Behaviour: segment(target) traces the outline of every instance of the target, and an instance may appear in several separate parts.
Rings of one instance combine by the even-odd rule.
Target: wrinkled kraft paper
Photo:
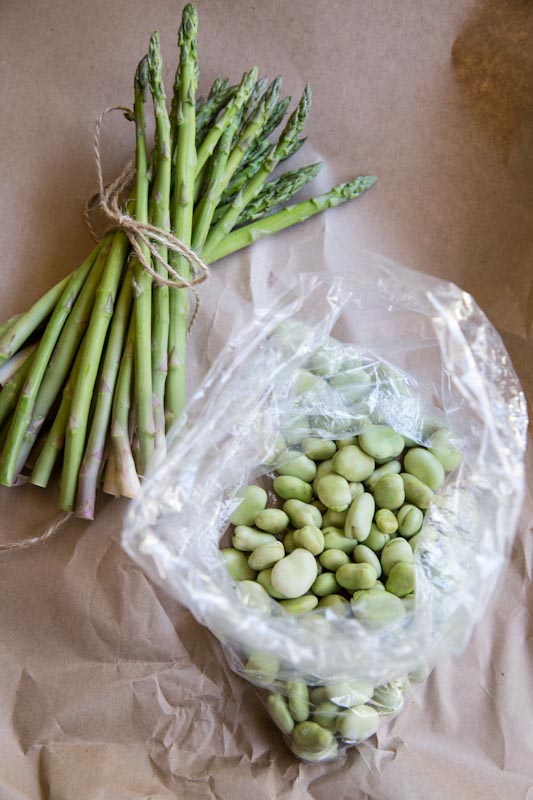
[[[533,461],[530,449],[528,489],[510,565],[470,645],[460,658],[446,660],[411,696],[403,713],[371,740],[334,765],[310,766],[296,762],[280,741],[252,689],[228,670],[216,641],[147,580],[118,545],[125,503],[103,497],[96,522],[70,521],[49,544],[0,558],[0,800],[162,800],[168,798],[371,800],[533,800],[533,737],[529,711],[533,697],[532,578]],[[357,173],[380,175],[379,184],[362,198],[253,248],[216,265],[202,292],[203,306],[190,343],[190,385],[196,385],[247,307],[264,289],[268,269],[288,282],[295,267],[298,244],[322,231],[331,239],[337,225],[351,226],[362,245],[397,261],[453,281],[471,293],[502,333],[531,405],[533,385],[533,5],[527,0],[403,0],[332,0],[327,4],[314,0],[199,0],[201,88],[204,93],[217,73],[236,79],[254,62],[270,77],[283,72],[286,90],[296,97],[309,79],[315,96],[308,134],[313,145],[295,158],[303,165],[319,154],[328,164],[318,180],[318,189]],[[161,30],[168,82],[173,74],[179,6],[169,0],[84,0],[47,2],[4,0],[0,7],[2,231],[1,317],[20,311],[81,260],[90,247],[80,213],[80,200],[94,190],[92,138],[96,116],[107,105],[132,103],[132,74],[154,28]],[[56,490],[0,490],[2,542],[36,533],[55,518]],[[130,128],[118,117],[108,122],[104,137],[107,175],[114,176],[134,146]]]

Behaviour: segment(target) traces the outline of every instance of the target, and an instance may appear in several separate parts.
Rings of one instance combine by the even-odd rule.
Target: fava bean
[[[256,576],[256,572],[248,563],[248,559],[245,553],[239,550],[232,548],[225,548],[221,551],[229,573],[232,579],[236,581],[249,580],[253,580]]]
[[[373,695],[374,688],[369,682],[353,680],[335,683],[326,686],[326,694],[329,700],[336,705],[342,707],[348,707],[367,702]]]
[[[379,720],[379,715],[375,709],[366,705],[359,705],[347,709],[338,716],[337,721],[337,730],[343,739],[354,742],[360,742],[370,737],[377,731]]]
[[[379,714],[389,714],[398,713],[402,708],[404,704],[403,681],[399,679],[378,687],[374,691],[372,698],[368,703],[371,707],[375,708]]]
[[[276,591],[272,584],[271,580],[272,568],[271,568],[260,571],[257,575],[256,580],[258,584],[262,586],[268,595],[278,600],[285,599],[287,598],[284,595]]]
[[[346,553],[351,554],[357,543],[357,540],[345,538],[342,530],[334,527],[323,528],[325,550],[332,549],[336,549],[341,550]]]
[[[286,598],[290,599],[299,597],[307,592],[310,588],[317,576],[317,565],[314,557],[309,551],[302,548],[297,548],[290,554],[286,556],[276,563],[272,569],[271,580],[273,588]]]
[[[292,718],[285,698],[279,693],[270,694],[267,700],[267,708],[273,721],[276,725],[285,735],[289,735],[293,731],[295,724]]]
[[[386,544],[381,554],[381,563],[384,574],[388,576],[390,571],[394,564],[402,562],[413,563],[414,557],[412,549],[407,541],[401,537],[397,537]]]
[[[324,514],[322,523],[324,528],[333,526],[342,529],[344,529],[345,522],[347,513],[347,509],[341,512],[335,511],[328,509]]]
[[[461,453],[452,446],[449,441],[449,431],[442,429],[434,433],[431,439],[429,448],[429,452],[439,460],[446,472],[454,471],[460,466],[462,459]]]
[[[285,552],[282,542],[274,541],[263,544],[256,548],[250,555],[248,559],[249,566],[254,570],[259,571],[270,568],[281,559],[285,557]]]
[[[331,731],[324,728],[315,722],[309,721],[305,721],[296,725],[293,731],[292,736],[294,743],[299,747],[308,752],[320,752],[330,747],[333,741],[333,735]]]
[[[382,570],[380,562],[377,556],[368,546],[361,544],[355,547],[353,554],[353,558],[354,562],[360,564],[365,563],[371,565],[375,571],[378,579],[381,576]],[[360,586],[359,588],[374,588],[370,586],[364,587]]]
[[[394,595],[386,591],[372,589],[365,591],[360,591],[355,593],[351,601],[351,606],[354,617],[366,625],[373,628],[396,623],[402,620],[405,616],[405,610],[401,600]]]
[[[280,534],[289,526],[289,517],[283,510],[275,508],[271,509],[267,509],[259,513],[255,519],[255,525],[262,530],[272,534]]]
[[[381,508],[376,513],[374,519],[376,525],[381,532],[389,534],[395,533],[398,529],[398,521],[394,513],[387,508]]]
[[[294,499],[291,499],[284,502],[283,509],[287,514],[292,525],[296,528],[300,528],[310,524],[318,527],[322,527],[322,516],[319,510],[313,505]]]
[[[399,597],[403,597],[413,592],[415,585],[415,571],[414,564],[405,562],[396,562],[390,569],[386,585],[386,590]]]
[[[365,545],[375,552],[379,552],[390,539],[390,535],[384,533],[372,522],[370,534],[365,540]]]
[[[375,509],[375,502],[373,496],[366,492],[353,500],[351,504],[346,518],[344,531],[347,538],[352,539],[356,539],[361,542],[367,538],[370,532]]]
[[[312,714],[312,720],[325,729],[334,732],[336,729],[336,718],[339,712],[338,706],[327,700],[317,704]]]
[[[288,612],[295,615],[306,613],[314,609],[318,604],[318,598],[313,595],[306,594],[301,597],[279,601],[280,605]]]
[[[374,491],[375,486],[380,479],[386,475],[393,474],[400,474],[401,470],[401,462],[394,460],[388,462],[377,468],[365,482],[367,489],[371,491]]]
[[[305,682],[301,680],[287,681],[288,702],[291,715],[296,722],[303,722],[307,720],[309,716],[309,691]]]
[[[305,503],[310,503],[313,498],[313,491],[310,484],[298,478],[287,476],[280,476],[274,479],[273,484],[274,491],[284,500],[295,499]]]
[[[250,552],[254,550],[262,544],[270,543],[276,541],[275,536],[269,533],[265,533],[248,526],[241,525],[236,527],[232,539],[232,544],[235,549],[246,552]]]
[[[318,687],[309,687],[309,693],[310,703],[314,706],[316,706],[323,702],[327,701],[327,697],[326,690],[324,686],[320,686]]]
[[[352,501],[351,491],[348,482],[341,476],[334,474],[322,476],[318,481],[317,486],[317,493],[320,500],[329,508],[335,511],[342,511],[346,509]]]
[[[405,504],[397,512],[398,529],[400,534],[407,538],[411,537],[419,532],[422,526],[424,517],[423,512],[418,508],[411,504]]]
[[[312,592],[319,597],[323,597],[332,594],[338,593],[340,587],[333,572],[326,572],[318,575],[311,587]]]
[[[335,441],[337,449],[338,451],[344,447],[351,445],[355,445],[359,442],[357,436],[352,436],[352,437],[341,439]]]
[[[371,565],[367,563],[358,563],[356,564],[349,564],[342,566],[336,571],[335,576],[339,585],[348,591],[352,592],[364,589],[370,589],[374,586],[378,576],[375,568]]]
[[[336,741],[334,738],[330,745],[322,750],[316,752],[312,752],[300,747],[293,742],[290,743],[290,748],[293,754],[305,761],[314,762],[318,763],[319,762],[332,760],[336,758],[338,754],[338,746]]]
[[[282,465],[277,467],[276,471],[279,476],[290,476],[298,478],[309,483],[315,478],[317,469],[314,461],[303,454],[299,454],[295,451],[287,451],[287,457],[285,457]]]
[[[311,525],[307,525],[297,530],[292,533],[292,545],[296,548],[304,548],[314,555],[319,555],[324,549],[324,536],[322,532],[318,527]]]
[[[254,678],[259,682],[266,684],[271,684],[277,678],[279,671],[279,661],[275,656],[265,653],[253,653],[246,662],[245,669],[248,673],[254,673]]]
[[[364,487],[362,483],[358,482],[351,482],[348,484],[349,486],[352,500],[364,493]]]
[[[428,508],[434,496],[433,491],[425,484],[416,477],[408,473],[400,473],[404,484],[405,496],[407,503],[412,504],[423,510]]]
[[[349,556],[343,551],[339,549],[327,549],[319,557],[319,561],[325,569],[335,572],[339,567],[349,563]]]
[[[331,594],[319,599],[318,608],[329,607],[339,616],[345,616],[348,606],[348,601],[342,595],[336,594]]]
[[[404,441],[402,435],[385,425],[376,425],[359,434],[359,446],[369,455],[376,459],[387,461],[400,455],[404,448]]]
[[[417,447],[408,450],[404,459],[404,468],[407,473],[413,475],[433,490],[439,489],[445,481],[445,473],[444,468],[438,458],[428,451],[422,448]]]
[[[230,522],[236,526],[242,525],[253,526],[256,517],[266,506],[268,497],[266,491],[258,486],[250,485],[238,491],[236,497],[243,498],[239,506],[235,509],[230,518]]]
[[[336,451],[336,446],[334,441],[315,438],[305,438],[301,443],[301,447],[304,454],[314,461],[323,461],[331,458]]]
[[[405,502],[405,491],[403,481],[399,474],[389,474],[384,476],[375,484],[374,491],[374,497],[376,505],[382,509],[396,510]]]
[[[271,608],[270,597],[263,587],[257,581],[247,580],[238,582],[237,591],[244,604],[252,608],[259,609],[270,614]]]
[[[337,452],[333,457],[332,461],[335,472],[343,477],[350,482],[359,482],[368,479],[375,469],[375,465],[374,460],[356,445],[347,445]]]

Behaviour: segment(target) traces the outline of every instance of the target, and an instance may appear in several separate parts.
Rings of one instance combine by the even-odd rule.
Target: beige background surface
[[[71,523],[47,546],[0,558],[0,800],[109,800],[178,798],[257,798],[411,800],[440,799],[527,800],[533,799],[533,737],[529,712],[533,698],[532,471],[530,458],[528,494],[510,566],[467,652],[440,665],[425,686],[412,696],[404,712],[373,741],[329,768],[302,766],[281,745],[251,689],[229,673],[212,638],[153,587],[118,546],[124,504],[104,500],[96,523]],[[380,175],[379,184],[360,201],[330,213],[355,229],[362,244],[415,268],[455,281],[472,294],[501,331],[531,401],[533,392],[533,7],[530,0],[402,0],[332,0],[328,4],[317,0],[199,0],[202,91],[221,72],[235,79],[254,62],[267,74],[283,73],[287,89],[296,96],[308,79],[314,88],[314,107],[308,132],[314,148],[328,163],[319,187],[365,172]],[[80,199],[95,189],[91,144],[96,115],[107,105],[131,102],[132,74],[154,27],[160,30],[170,78],[175,58],[174,44],[181,6],[166,0],[55,0],[48,2],[4,0],[0,5],[1,122],[0,182],[2,252],[0,310],[2,318],[22,309],[81,259],[89,247],[80,212]],[[204,293],[202,316],[191,343],[191,386],[195,385],[218,350],[249,292],[249,254],[218,264]],[[32,488],[0,491],[1,540],[7,541],[37,532],[55,516],[55,494]],[[256,247],[258,260],[280,272],[289,247],[325,223],[318,219]],[[119,117],[108,123],[105,147],[110,176],[130,153],[133,136]]]

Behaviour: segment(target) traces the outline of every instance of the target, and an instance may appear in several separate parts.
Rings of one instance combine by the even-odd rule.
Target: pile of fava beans
[[[272,487],[280,502],[267,509],[268,493],[258,485],[247,486],[238,493],[242,500],[231,516],[233,528],[232,546],[221,550],[229,572],[250,605],[271,609],[271,597],[289,614],[299,615],[327,606],[333,614],[352,616],[373,628],[401,621],[412,607],[415,593],[414,549],[427,511],[436,492],[442,487],[447,473],[457,469],[462,455],[450,444],[448,430],[435,430],[427,449],[385,425],[371,425],[358,435],[345,440],[304,439],[280,457]],[[279,663],[267,654],[251,654],[245,668],[259,681],[276,689],[266,702],[274,722],[287,737],[294,753],[307,761],[319,761],[336,757],[339,742],[359,742],[375,733],[380,714],[398,711],[403,701],[402,680],[378,688],[356,681],[326,686],[308,686],[304,680],[278,681]]]

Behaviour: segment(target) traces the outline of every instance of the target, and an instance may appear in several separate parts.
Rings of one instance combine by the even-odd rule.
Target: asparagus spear
[[[143,379],[138,369],[138,358],[135,359],[134,379],[136,399],[135,410],[139,442],[138,471],[140,475],[144,475],[152,456],[154,437],[156,450],[165,450],[165,388],[168,366],[169,304],[169,290],[167,286],[156,284],[154,288],[154,313],[151,336],[152,348],[151,357],[148,342],[144,343],[145,352],[151,360],[151,375],[149,388],[151,395],[147,392],[143,402],[146,413],[150,413],[151,431],[151,442],[150,451],[147,458],[145,435],[145,424],[138,399],[142,390]],[[154,102],[156,125],[156,174],[152,192],[151,205],[151,223],[167,232],[170,227],[169,213],[171,180],[171,152],[170,129],[161,74],[162,70],[159,39],[155,34],[150,42],[150,85]],[[154,266],[160,275],[167,278],[167,272],[157,260]],[[165,261],[168,256],[167,247],[159,246],[159,253]],[[139,347],[137,331],[133,340],[136,351]]]
[[[204,250],[203,259],[208,263],[212,263],[221,259],[230,254],[246,247],[267,236],[304,221],[310,217],[326,209],[334,207],[359,196],[373,185],[378,179],[374,176],[362,176],[336,186],[327,192],[314,198],[285,208],[271,215],[251,223],[236,230],[227,235],[207,257]]]
[[[137,494],[140,486],[131,449],[129,437],[129,424],[130,400],[133,366],[133,347],[134,329],[131,324],[122,357],[113,405],[111,435],[115,465],[116,478],[120,495],[132,498]]]
[[[15,475],[21,471],[43,425],[67,377],[80,342],[87,327],[97,288],[106,262],[110,241],[104,241],[95,262],[64,326],[45,373],[36,399],[30,421],[25,432],[16,463]]]
[[[243,107],[252,92],[257,79],[258,71],[255,66],[250,72],[244,74],[240,84],[235,94],[229,102],[218,120],[217,119],[205,137],[198,149],[196,167],[196,176],[200,174],[205,164],[212,154],[225,129],[236,115],[240,114]]]
[[[35,354],[35,350],[26,361],[21,365],[17,371],[5,384],[0,392],[0,428],[11,413],[15,409],[20,392],[31,367]]]
[[[241,213],[237,221],[239,225],[256,220],[272,211],[275,206],[288,202],[296,193],[316,177],[323,167],[323,162],[319,162],[283,174],[277,178],[266,183],[255,199],[250,202]],[[213,223],[217,222],[228,209],[230,204],[226,203],[218,206],[213,217]]]
[[[111,414],[113,399],[120,361],[130,317],[133,300],[133,287],[131,269],[129,269],[122,284],[116,307],[114,311],[101,372],[93,418],[91,423],[85,451],[79,472],[76,508],[77,516],[87,519],[93,519],[98,476],[100,471]]]
[[[257,173],[271,149],[272,143],[267,140],[261,140],[260,145],[257,150],[256,155],[250,162],[244,164],[245,158],[232,179],[228,184],[221,198],[222,203],[230,202],[250,179]]]
[[[214,83],[207,100],[197,109],[196,118],[196,147],[200,146],[217,116],[235,94],[237,87],[233,86],[229,86],[229,81],[217,78]]]
[[[188,4],[183,12],[178,41],[180,49],[179,109],[176,139],[176,175],[172,207],[172,228],[177,238],[189,246],[191,240],[195,173],[196,167],[195,126],[195,98],[197,86],[197,14],[194,4]],[[189,305],[188,289],[173,289],[170,293],[170,317],[168,346],[169,358],[166,386],[166,403],[168,426],[178,417],[185,405],[185,346]],[[185,258],[172,253],[170,265],[187,281],[190,276],[190,267]]]
[[[5,362],[0,367],[0,385],[4,386],[14,375],[25,362],[36,348],[39,343],[35,342],[19,350],[12,358]]]
[[[23,315],[19,313],[0,324],[0,339],[4,338],[4,334],[14,325],[14,323]]]
[[[70,313],[73,305],[94,263],[98,251],[96,250],[71,274],[60,296],[56,306],[46,327],[20,395],[13,417],[0,462],[0,484],[11,486],[15,477],[15,470],[20,448],[33,411],[36,397],[49,361],[64,324]]]
[[[208,259],[213,250],[234,227],[242,211],[254,198],[268,177],[297,140],[308,118],[311,102],[311,87],[307,85],[301,99],[296,108],[289,118],[277,145],[273,146],[269,154],[257,173],[238,195],[221,218],[211,230],[205,244],[204,252]]]
[[[254,86],[251,94],[247,102],[244,107],[244,112],[242,116],[241,121],[237,129],[237,137],[239,138],[242,134],[246,126],[251,120],[258,109],[264,93],[268,85],[268,79],[264,77],[257,80]]]

